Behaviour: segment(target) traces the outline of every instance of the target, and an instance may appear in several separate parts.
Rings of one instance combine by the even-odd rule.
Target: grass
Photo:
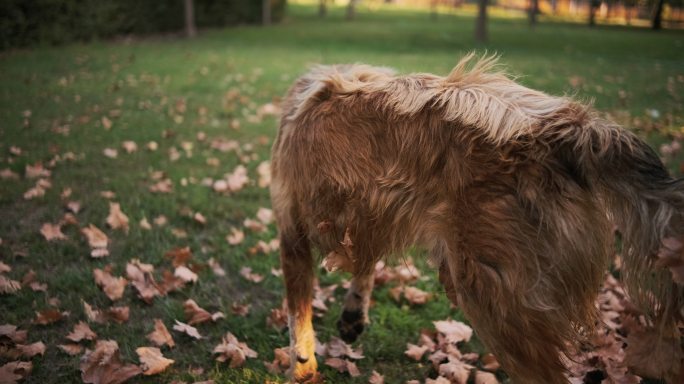
[[[231,227],[241,227],[244,220],[270,204],[267,190],[253,185],[230,196],[219,195],[198,182],[205,177],[217,179],[241,162],[235,153],[219,153],[206,143],[221,136],[254,146],[247,167],[252,178],[259,163],[267,158],[278,125],[274,117],[251,123],[246,117],[258,106],[280,98],[295,77],[313,63],[363,62],[394,67],[401,72],[425,71],[446,74],[465,52],[476,50],[499,53],[503,64],[526,85],[555,94],[570,94],[595,101],[597,109],[644,135],[657,145],[684,133],[684,33],[612,27],[587,28],[583,25],[545,23],[530,31],[524,18],[493,18],[490,22],[490,44],[480,46],[472,41],[473,19],[468,15],[443,15],[433,22],[427,13],[386,8],[361,13],[355,22],[344,22],[342,8],[335,8],[326,20],[317,19],[315,7],[292,6],[284,23],[265,28],[248,26],[202,32],[196,40],[161,37],[40,48],[2,53],[0,61],[0,166],[22,174],[26,164],[47,163],[56,155],[74,152],[78,160],[61,162],[52,169],[52,186],[42,198],[25,201],[21,196],[36,182],[32,180],[0,180],[0,260],[14,268],[8,275],[17,280],[32,268],[48,287],[46,294],[24,288],[15,295],[0,295],[0,324],[11,323],[29,331],[29,341],[42,340],[48,347],[45,356],[33,359],[34,369],[26,383],[80,383],[79,357],[69,357],[56,348],[78,320],[85,320],[81,300],[101,309],[112,304],[93,282],[92,270],[112,263],[114,275],[125,275],[125,263],[134,257],[164,268],[164,253],[175,247],[189,246],[200,263],[214,256],[227,271],[226,277],[215,277],[208,268],[200,272],[199,282],[147,305],[137,298],[130,286],[117,305],[130,305],[132,318],[125,324],[90,325],[101,339],[117,339],[125,360],[136,363],[135,348],[149,344],[143,337],[152,330],[152,318],[162,318],[169,329],[175,319],[184,320],[182,304],[189,297],[209,311],[222,310],[228,317],[218,323],[198,326],[205,339],[196,342],[174,332],[177,347],[163,353],[177,362],[162,375],[153,377],[154,382],[214,380],[218,383],[284,382],[284,378],[267,374],[262,362],[272,360],[274,348],[288,345],[287,333],[266,326],[269,309],[279,306],[283,289],[281,281],[268,272],[279,264],[277,254],[252,255],[247,251],[259,240],[270,240],[277,235],[272,224],[264,234],[248,233],[243,245],[231,246],[224,240]],[[462,317],[441,294],[422,307],[394,303],[384,286],[375,291],[370,328],[359,342],[367,357],[358,363],[363,375],[356,380],[322,367],[330,383],[362,383],[374,368],[384,375],[388,384],[434,375],[429,365],[414,362],[402,355],[407,342],[416,343],[421,328],[431,328],[433,320]],[[42,223],[59,221],[65,210],[60,194],[67,187],[84,208],[77,215],[81,227],[91,223],[106,231],[111,240],[109,258],[91,259],[85,242],[76,227],[65,227],[66,241],[48,242],[39,233]],[[211,351],[228,330],[260,354],[239,370],[214,362]],[[129,234],[105,228],[109,202],[99,192],[112,190],[132,224]],[[32,324],[33,312],[49,307],[48,298],[59,298],[59,309],[71,312],[65,320],[46,326]],[[343,289],[336,289],[337,302],[315,326],[322,341],[334,334]],[[174,183],[172,194],[151,194],[148,189],[153,171],[163,171]],[[267,277],[261,284],[248,283],[236,273],[245,264]],[[417,285],[425,290],[441,291],[435,275],[423,262],[418,262],[428,278]],[[165,215],[170,223],[147,232],[139,227],[138,221]],[[232,316],[230,308],[234,301],[253,304],[248,317]],[[181,122],[173,111],[176,100],[185,99],[188,107]],[[235,104],[226,103],[225,94],[235,87],[245,99]],[[134,140],[141,149],[126,155],[120,147],[123,140]],[[107,131],[100,120],[114,109],[121,112]],[[340,282],[344,276],[320,274],[322,285]],[[187,212],[202,212],[208,225],[200,225],[187,216]],[[104,147],[119,148],[117,160],[102,155]],[[167,152],[174,147],[182,153],[180,160],[171,161]],[[183,154],[182,142],[193,143],[192,158]],[[143,148],[148,141],[158,141],[159,150],[152,152]],[[173,227],[187,231],[187,239],[173,236]],[[206,165],[209,157],[219,158],[219,167]],[[20,147],[21,156],[10,155],[10,146]],[[196,140],[198,131],[206,132],[207,142]],[[24,127],[24,111],[30,111],[29,125]],[[239,131],[229,127],[233,119],[240,122]],[[205,370],[200,374],[190,372],[199,366]],[[146,376],[131,382],[150,382]],[[68,135],[55,132],[68,127]],[[680,168],[673,158],[672,170]]]

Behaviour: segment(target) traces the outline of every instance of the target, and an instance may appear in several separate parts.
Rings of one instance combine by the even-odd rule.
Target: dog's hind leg
[[[286,287],[290,340],[291,366],[290,376],[297,382],[306,382],[313,379],[316,375],[317,365],[315,354],[315,337],[312,322],[312,304],[314,269],[314,260],[312,255],[308,238],[300,232],[295,234],[289,233],[281,233],[281,264]]]
[[[344,301],[343,310],[341,317],[337,322],[337,326],[341,337],[344,341],[349,343],[354,342],[363,331],[365,324],[369,324],[368,311],[370,302],[370,298],[374,283],[374,274],[372,270],[369,272],[361,272],[354,275]]]

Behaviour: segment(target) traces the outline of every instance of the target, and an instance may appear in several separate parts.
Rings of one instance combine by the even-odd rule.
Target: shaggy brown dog
[[[622,232],[623,275],[632,295],[658,326],[672,328],[682,308],[683,291],[673,283],[669,271],[654,267],[654,259],[664,237],[684,235],[684,181],[671,179],[658,157],[643,141],[609,121],[601,120],[589,107],[565,98],[554,97],[521,86],[494,69],[492,57],[474,61],[470,54],[446,77],[424,74],[395,76],[391,70],[360,65],[319,67],[297,80],[287,96],[279,132],[273,148],[271,194],[281,240],[281,260],[286,284],[294,380],[304,381],[316,373],[311,304],[315,262],[310,246],[330,255],[333,262],[354,274],[338,327],[344,340],[354,341],[366,322],[375,262],[415,244],[429,249],[449,298],[463,309],[483,343],[496,355],[509,375],[518,383],[565,383],[563,357],[597,321],[594,300],[613,251],[612,221]]]

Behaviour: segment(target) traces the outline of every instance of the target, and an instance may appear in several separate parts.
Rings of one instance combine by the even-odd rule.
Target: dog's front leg
[[[313,260],[308,239],[305,235],[293,235],[282,234],[281,239],[281,264],[285,281],[288,311],[291,362],[290,375],[297,383],[312,381],[316,378],[317,363],[315,355],[315,337],[312,322],[312,303],[314,271],[313,266]]]

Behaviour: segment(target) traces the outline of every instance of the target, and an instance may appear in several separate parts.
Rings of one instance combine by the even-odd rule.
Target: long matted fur
[[[671,328],[682,312],[683,288],[674,284],[668,271],[654,267],[655,256],[664,238],[684,236],[684,181],[671,179],[656,154],[640,138],[599,117],[586,105],[526,88],[495,69],[495,59],[466,56],[446,78],[425,73],[397,77],[390,69],[362,65],[318,66],[295,82],[287,96],[272,159],[272,199],[281,239],[281,257],[287,289],[294,378],[301,382],[316,372],[311,311],[312,282],[315,262],[311,245],[325,254],[345,249],[354,278],[339,325],[343,338],[353,340],[362,330],[366,317],[374,263],[415,244],[430,249],[449,298],[460,306],[487,347],[494,352],[510,376],[521,383],[565,383],[563,356],[596,322],[594,299],[614,250],[613,223],[621,230],[624,276],[630,292],[658,326]]]

